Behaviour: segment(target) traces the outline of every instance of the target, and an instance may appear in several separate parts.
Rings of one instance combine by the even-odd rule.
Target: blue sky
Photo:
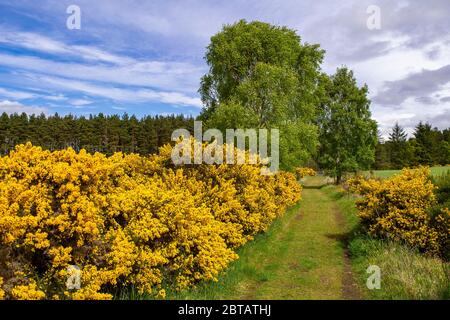
[[[223,24],[232,23],[240,19],[260,20],[296,29],[304,42],[318,43],[327,51],[323,70],[331,74],[339,66],[346,65],[354,70],[359,83],[369,85],[373,115],[384,133],[397,121],[410,131],[419,120],[428,121],[441,128],[450,127],[450,6],[447,0],[415,1],[380,1],[370,0],[316,1],[284,0],[216,1],[212,0],[158,1],[106,0],[88,1],[24,0],[8,1],[0,0],[0,112],[52,113],[86,115],[90,113],[128,113],[137,115],[179,113],[197,115],[202,107],[197,91],[200,77],[208,70],[202,58],[210,37],[221,29]],[[81,30],[70,30],[66,27],[67,7],[74,4],[81,8]],[[381,30],[369,30],[366,25],[368,16],[367,7],[372,4],[379,5],[381,12]]]

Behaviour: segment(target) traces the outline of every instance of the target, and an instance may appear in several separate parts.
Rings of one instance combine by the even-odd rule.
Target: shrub
[[[436,204],[435,187],[430,180],[428,167],[417,169],[404,169],[400,174],[388,179],[380,181],[379,180],[356,178],[349,181],[351,190],[359,193],[365,197],[357,201],[357,205],[362,226],[372,235],[406,243],[411,246],[433,254],[442,253],[443,247],[443,239],[448,237],[448,231],[441,227],[437,228],[433,221],[441,221],[443,215],[433,220],[429,213],[430,208]],[[442,213],[448,215],[448,210]]]
[[[436,176],[432,176],[432,180],[433,184],[437,187],[436,194],[437,201],[439,205],[445,206],[448,208],[450,205],[450,170],[447,170],[446,172],[440,175]]]
[[[271,176],[261,176],[258,165],[206,165],[173,167],[169,161],[171,146],[162,147],[159,154],[149,157],[117,153],[109,157],[99,153],[89,154],[83,150],[78,153],[71,149],[52,152],[28,144],[18,146],[7,156],[0,158],[0,298],[15,299],[111,299],[114,292],[128,286],[135,286],[139,292],[147,292],[164,298],[163,286],[172,286],[180,290],[204,280],[217,280],[218,273],[237,257],[234,249],[249,240],[257,233],[265,231],[273,220],[300,198],[300,188],[292,174],[281,173]],[[71,265],[79,266],[81,273],[81,289],[69,290],[66,285]]]
[[[305,177],[306,176],[314,176],[316,175],[316,171],[312,168],[306,167],[297,167],[295,171],[298,178],[301,179]]]
[[[437,187],[435,192],[437,201],[436,205],[430,209],[431,219],[432,219],[431,223],[434,228],[438,231],[438,239],[443,257],[447,260],[450,260],[450,189],[450,169],[447,172],[439,176],[433,177],[432,176],[432,180],[436,187]]]

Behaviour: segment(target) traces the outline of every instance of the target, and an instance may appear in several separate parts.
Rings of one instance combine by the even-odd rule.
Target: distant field
[[[375,177],[380,178],[388,178],[400,172],[402,170],[374,170],[373,173]],[[437,166],[435,167],[431,167],[431,173],[433,176],[437,176],[441,175],[447,171],[450,170],[450,166]],[[364,174],[368,176],[370,175],[370,171],[365,171]]]

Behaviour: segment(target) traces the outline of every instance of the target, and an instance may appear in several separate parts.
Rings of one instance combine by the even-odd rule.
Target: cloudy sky
[[[410,131],[419,120],[426,121],[440,128],[450,127],[450,0],[407,1],[347,0],[338,1],[296,0],[281,1],[265,0],[238,1],[192,0],[177,1],[165,0],[138,1],[134,0],[18,0],[12,1],[0,0],[0,112],[54,113],[79,115],[102,112],[107,114],[128,112],[135,115],[178,113],[197,115],[202,105],[197,92],[200,77],[208,70],[202,58],[209,40],[222,26],[241,19],[265,21],[294,28],[305,42],[320,44],[327,51],[323,71],[333,73],[337,67],[345,65],[353,69],[360,84],[368,83],[373,115],[384,133],[397,121]],[[77,5],[81,10],[81,30],[67,29],[67,7]],[[380,8],[381,28],[370,30],[366,24],[372,13],[367,7],[375,5]]]

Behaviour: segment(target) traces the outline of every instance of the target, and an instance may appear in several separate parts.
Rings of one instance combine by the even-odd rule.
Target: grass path
[[[339,211],[334,200],[319,188],[315,187],[303,189],[301,204],[290,210],[272,226],[268,233],[259,236],[252,242],[243,247],[239,252],[240,259],[231,266],[226,274],[222,275],[218,283],[208,283],[192,291],[173,298],[198,299],[358,299],[359,295],[353,280],[345,246],[345,234],[347,230],[345,220]]]
[[[273,246],[272,254],[262,257],[259,261],[264,269],[271,272],[264,281],[254,281],[243,285],[245,294],[238,298],[261,299],[331,299],[356,298],[356,294],[349,283],[351,279],[350,269],[345,255],[344,242],[345,227],[342,225],[343,221],[332,199],[328,198],[320,189],[305,189],[303,193],[303,201],[298,211],[285,219],[281,230],[269,245]]]

